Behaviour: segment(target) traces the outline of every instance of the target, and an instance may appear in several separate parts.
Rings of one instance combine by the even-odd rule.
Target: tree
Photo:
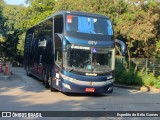
[[[16,57],[17,49],[17,45],[19,41],[19,35],[23,32],[19,30],[17,24],[19,21],[18,14],[19,16],[20,11],[24,9],[24,6],[20,6],[8,5],[4,4],[3,7],[3,12],[2,10],[3,18],[3,36],[4,40],[2,44],[3,44],[3,48],[2,46],[1,50],[4,54],[5,52],[5,56],[10,58],[11,60],[15,55]]]
[[[15,41],[18,50],[23,50],[24,44],[25,33],[27,29],[37,24],[52,14],[61,10],[71,10],[88,12],[101,14],[109,17],[112,21],[115,35],[115,37],[124,41],[127,45],[127,55],[129,58],[134,57],[157,57],[160,52],[160,12],[159,3],[151,2],[144,4],[143,0],[141,2],[138,6],[133,3],[129,3],[118,0],[109,1],[107,0],[77,0],[79,1],[71,0],[26,0],[26,2],[31,4],[28,7],[16,6],[5,7],[3,10],[3,17],[2,14],[2,7],[0,7],[0,17],[4,18],[0,22],[0,28],[4,27],[3,28],[3,32],[6,38],[4,39],[11,39]]]
[[[26,5],[27,4],[29,4],[34,1],[32,0],[25,0]]]
[[[160,16],[160,12],[157,3],[151,3],[153,4],[149,4],[141,6],[136,6],[130,5],[128,11],[124,14],[120,15],[119,19],[117,20],[115,30],[116,28],[116,33],[120,33],[121,36],[126,40],[127,48],[127,53],[129,57],[133,56],[138,57],[147,57],[147,58],[156,56],[155,48],[156,44],[157,39],[158,40],[159,28],[158,28]]]
[[[142,58],[156,57],[157,55],[157,51],[159,51],[159,46],[160,42],[158,42],[160,37],[159,36],[159,28],[160,30],[159,23],[159,13],[160,15],[159,7],[159,3],[153,2],[148,2],[147,4],[142,0],[137,4],[131,2],[127,2],[114,0],[115,1],[101,0],[79,0],[78,2],[73,0],[58,0],[55,5],[55,11],[66,10],[77,10],[89,12],[102,14],[111,18],[113,25],[115,36],[115,38],[118,38],[122,40],[126,43],[127,47],[127,55],[129,59],[129,62],[131,57],[144,57]]]
[[[2,15],[4,2],[3,0],[0,0],[0,57],[3,57],[4,56],[3,52],[4,44],[3,44],[5,40],[3,34],[4,34],[3,29],[4,24],[4,20],[3,13]]]
[[[25,34],[27,29],[37,24],[48,17],[49,16],[54,13],[54,9],[55,1],[53,0],[26,0],[27,4],[28,2],[31,4],[22,11],[20,13],[18,16],[19,20],[21,20],[17,23],[17,27],[20,31],[21,29],[21,34],[18,36],[19,40],[19,44],[17,45],[17,49],[23,53],[24,47]]]
[[[37,24],[49,16],[54,13],[54,9],[55,1],[53,0],[35,0],[31,2],[30,6],[25,9],[25,10],[21,12],[20,17],[21,21],[19,23],[19,27],[24,30],[24,31],[33,26]]]
[[[3,28],[4,20],[3,13],[2,15],[4,1],[2,0],[0,0],[0,42],[3,42],[3,35],[2,37],[3,33]]]

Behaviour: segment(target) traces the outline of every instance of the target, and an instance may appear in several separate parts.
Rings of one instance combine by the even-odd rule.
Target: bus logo
[[[88,44],[91,45],[96,45],[97,43],[97,41],[88,41]]]

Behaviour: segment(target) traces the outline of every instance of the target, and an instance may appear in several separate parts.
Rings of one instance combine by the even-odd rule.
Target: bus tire
[[[43,71],[43,82],[45,86],[45,88],[49,88],[50,87],[49,84],[48,79],[49,81],[49,76],[47,72],[45,71]]]
[[[58,90],[52,87],[52,81],[51,79],[50,91],[53,92],[58,92]]]
[[[53,92],[58,92],[58,90],[52,87],[52,81],[51,79],[50,91]]]
[[[30,67],[27,66],[26,71],[27,76],[31,77],[29,76],[31,76],[30,70]]]
[[[51,92],[56,92],[56,88],[55,90],[52,86],[50,88]]]

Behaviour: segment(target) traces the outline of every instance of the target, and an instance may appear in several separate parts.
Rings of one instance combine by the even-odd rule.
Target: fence
[[[131,58],[130,62],[131,64],[131,66],[137,66],[138,70],[145,70],[145,72],[149,73],[153,72],[156,77],[160,76],[160,59],[156,58],[152,59],[154,58]],[[116,64],[121,64],[119,63],[123,64],[125,61],[125,59],[124,58],[116,57]]]

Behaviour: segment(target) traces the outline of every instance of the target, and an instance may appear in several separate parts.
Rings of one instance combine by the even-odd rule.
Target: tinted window
[[[53,32],[53,19],[48,19],[50,20],[47,20],[41,23],[35,27],[34,36],[34,41],[35,39],[34,46],[34,59],[37,63],[41,63],[41,62],[43,63],[50,64],[54,62],[53,59],[53,34],[52,36]]]
[[[55,35],[55,61],[58,65],[62,65],[62,41],[60,37],[56,34]]]
[[[111,23],[109,19],[99,18],[87,17],[83,16],[67,15],[66,26],[66,30],[69,31],[84,33],[91,34],[96,34],[109,35],[113,35],[113,33]]]
[[[62,41],[61,37],[60,37],[63,32],[63,15],[58,15],[54,17],[54,31],[55,45],[55,62],[59,65],[61,66],[62,64]]]
[[[57,33],[63,33],[63,16],[61,15],[57,15],[56,17],[55,15],[54,22],[54,32]]]

